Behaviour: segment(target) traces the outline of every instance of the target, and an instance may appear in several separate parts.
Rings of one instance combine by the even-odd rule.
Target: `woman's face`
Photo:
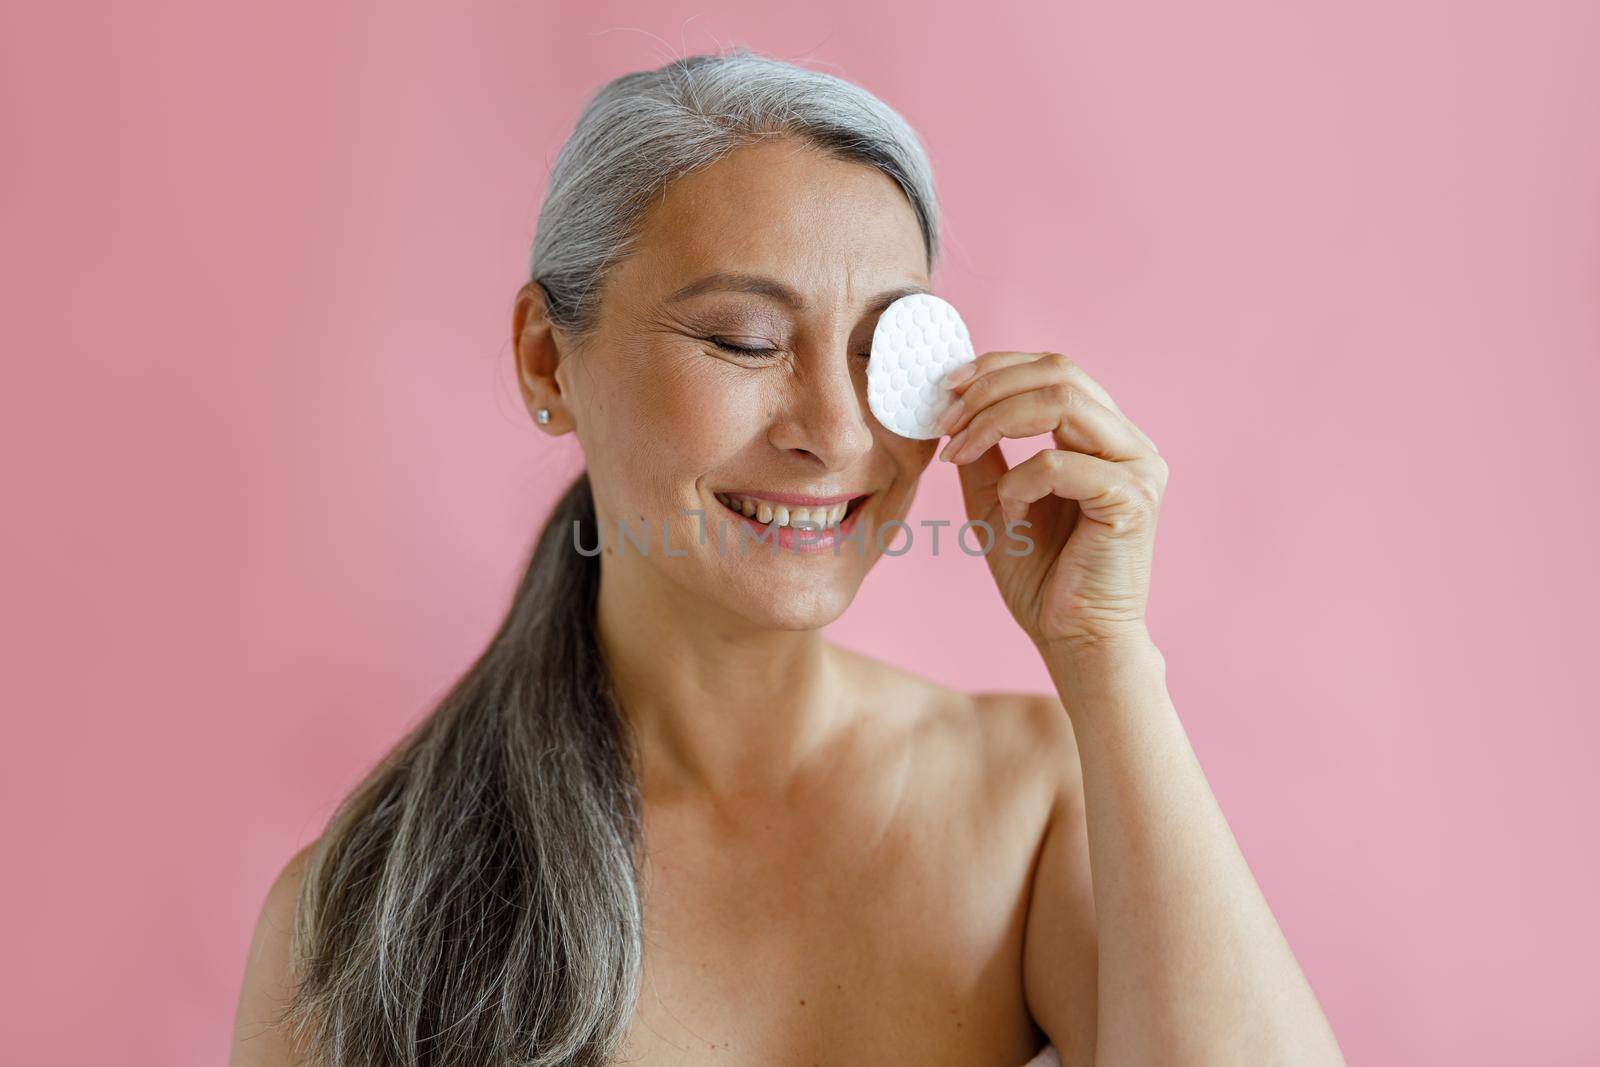
[[[667,581],[671,596],[713,601],[756,625],[787,629],[816,628],[841,615],[880,552],[878,527],[907,513],[919,478],[938,442],[902,438],[877,423],[866,403],[866,366],[877,317],[890,300],[929,287],[923,239],[911,205],[894,181],[874,168],[834,158],[796,139],[777,139],[748,146],[676,182],[650,210],[635,253],[611,270],[602,292],[599,333],[578,352],[564,354],[555,374],[585,454],[606,546],[607,581]],[[820,550],[794,551],[741,535],[739,517],[718,500],[718,493],[861,495],[858,539]],[[683,296],[680,291],[719,273],[759,279],[768,293],[710,282]],[[619,520],[650,535],[648,555],[617,537]],[[716,340],[763,352],[749,355],[720,348]],[[905,536],[890,526],[881,537],[891,547]],[[662,523],[670,526],[671,556],[662,548]]]

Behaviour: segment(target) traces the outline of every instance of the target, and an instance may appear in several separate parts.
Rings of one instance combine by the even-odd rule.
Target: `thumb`
[[[1010,468],[997,442],[972,461],[958,465],[958,474],[961,484],[966,512],[969,519],[985,519],[999,508],[997,488],[998,481]]]

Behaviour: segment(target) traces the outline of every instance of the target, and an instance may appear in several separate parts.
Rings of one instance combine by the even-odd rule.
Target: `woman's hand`
[[[1127,640],[1148,641],[1145,619],[1157,517],[1169,470],[1151,440],[1121,412],[1108,393],[1074,362],[1060,353],[993,351],[952,372],[945,380],[958,395],[939,428],[952,436],[939,458],[958,464],[968,518],[989,522],[996,538],[986,558],[1009,610],[1042,651],[1070,650]],[[1047,432],[1053,435],[1057,448],[1043,450],[1010,469],[997,444],[1001,438],[1027,438]],[[1008,522],[1028,521],[1006,533]]]

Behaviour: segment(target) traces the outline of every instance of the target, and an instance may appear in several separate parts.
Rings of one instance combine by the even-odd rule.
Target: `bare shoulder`
[[[1076,742],[1067,713],[1056,694],[1006,690],[970,692],[950,687],[862,653],[835,646],[858,690],[872,694],[875,713],[903,717],[904,725],[953,759],[978,771],[978,785],[986,796],[1015,815],[1018,804],[1037,807],[1044,816],[1062,796],[1082,795]]]
[[[233,1039],[229,1061],[230,1067],[297,1067],[306,1061],[297,1053],[280,1023],[292,989],[290,978],[290,949],[298,898],[315,840],[293,855],[278,873],[267,891],[253,933],[237,1005]]]
[[[1066,709],[1055,693],[1015,691],[984,691],[972,694],[972,699],[986,725],[991,747],[1003,764],[1026,767],[1043,778],[1056,802],[1070,803],[1081,798],[1081,774],[1076,737]]]

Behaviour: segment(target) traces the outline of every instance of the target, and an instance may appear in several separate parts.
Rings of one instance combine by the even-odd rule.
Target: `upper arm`
[[[1035,866],[1026,924],[1023,961],[1025,993],[1030,1012],[1055,1044],[1064,1063],[1093,1062],[1097,1011],[1098,945],[1080,764],[1070,719],[1058,698],[1051,694],[1034,697],[1030,713],[1056,794]]]
[[[237,1005],[229,1067],[299,1067],[304,1061],[290,1041],[288,1035],[278,1024],[291,992],[289,968],[291,937],[298,895],[313,842],[294,855],[280,872],[269,889],[254,930]]]

